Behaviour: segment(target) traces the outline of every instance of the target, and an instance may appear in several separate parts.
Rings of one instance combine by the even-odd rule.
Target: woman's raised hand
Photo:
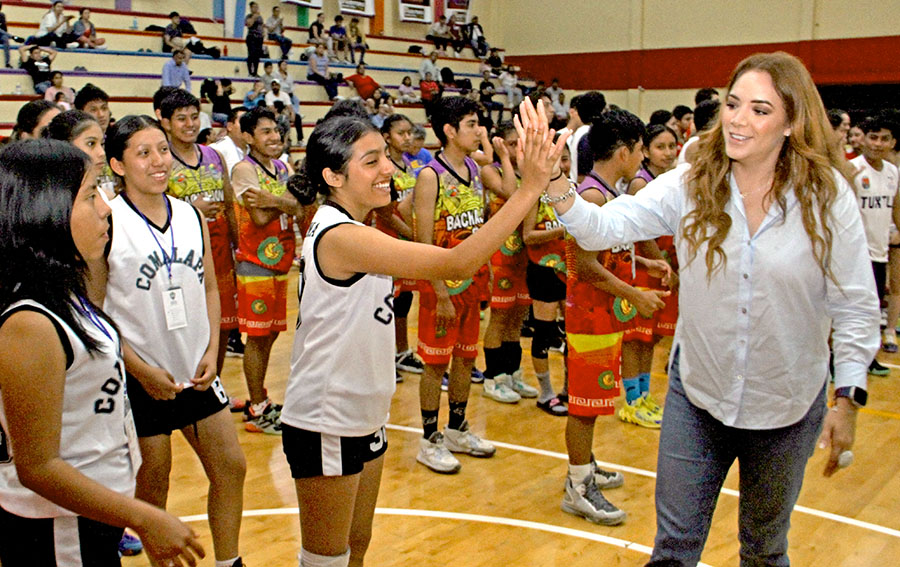
[[[555,130],[550,129],[547,115],[542,104],[535,108],[530,99],[526,98],[519,106],[520,112],[513,120],[519,136],[517,147],[517,161],[522,177],[522,188],[539,193],[546,189],[552,177],[559,174],[559,162],[566,142],[571,132],[567,130],[561,131],[558,140],[554,143]]]

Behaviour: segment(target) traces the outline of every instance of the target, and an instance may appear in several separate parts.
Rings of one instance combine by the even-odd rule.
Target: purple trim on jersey
[[[576,187],[576,191],[580,196],[585,190],[592,189],[598,189],[603,193],[607,200],[611,200],[620,195],[610,187],[597,175],[592,171],[586,175],[582,182]]]
[[[213,148],[201,144],[197,144],[201,154],[201,159],[198,166],[207,163],[211,163],[217,165],[224,175],[227,174],[225,166],[218,152]]]
[[[473,159],[467,156],[463,159],[470,175],[469,180],[467,181],[459,177],[459,174],[445,166],[441,158],[442,154],[438,153],[426,166],[434,170],[439,177],[445,173],[449,173],[458,179],[463,184],[469,186],[473,183],[479,184],[478,190],[481,189],[478,175],[479,169],[477,165]]]
[[[648,184],[656,178],[653,175],[646,167],[647,166],[642,166],[636,174],[635,178],[639,178],[644,179]]]

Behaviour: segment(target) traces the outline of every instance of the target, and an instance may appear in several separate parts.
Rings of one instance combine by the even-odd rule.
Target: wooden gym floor
[[[598,526],[560,511],[566,468],[564,434],[565,419],[549,416],[536,408],[533,399],[506,406],[481,396],[481,385],[472,386],[467,416],[474,431],[498,444],[496,457],[484,460],[461,456],[462,472],[451,477],[433,473],[415,461],[421,428],[418,401],[418,376],[406,374],[394,397],[388,428],[389,445],[367,566],[463,567],[490,566],[641,566],[648,560],[655,532],[654,485],[658,432],[626,424],[613,417],[598,419],[595,435],[596,458],[626,475],[625,486],[605,492],[609,499],[628,513],[627,521],[619,527]],[[828,480],[821,476],[825,453],[818,450],[808,465],[806,481],[792,519],[790,554],[793,565],[876,566],[900,563],[900,384],[900,355],[879,354],[879,360],[893,366],[890,378],[869,377],[870,405],[859,414],[854,464]],[[300,542],[296,496],[279,437],[247,433],[235,413],[235,427],[248,461],[241,543],[245,563],[250,566],[296,566]],[[212,546],[205,515],[207,482],[199,463],[181,436],[175,433],[169,510],[189,522],[200,535],[208,554],[201,565],[213,566]],[[702,562],[714,566],[738,565],[736,467],[733,468],[719,502]],[[266,384],[271,396],[281,402],[287,379],[293,332],[289,330],[275,342]],[[247,395],[239,358],[227,358],[223,379],[231,395]],[[657,346],[652,385],[653,396],[662,401],[666,388],[664,367],[670,341]],[[296,274],[294,270],[288,300],[289,328],[296,317]],[[551,352],[551,371],[557,389],[562,381],[562,356]],[[528,354],[529,339],[524,340],[523,368],[530,383],[536,383]],[[144,554],[122,560],[125,567],[149,566]],[[410,316],[410,341],[415,344],[416,300]],[[444,400],[439,424],[442,428],[448,417]]]

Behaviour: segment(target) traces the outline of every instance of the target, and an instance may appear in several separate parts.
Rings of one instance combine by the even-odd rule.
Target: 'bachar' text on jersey
[[[446,231],[449,232],[456,230],[477,227],[484,224],[484,208],[479,208],[452,215],[448,215],[445,219],[446,225]]]

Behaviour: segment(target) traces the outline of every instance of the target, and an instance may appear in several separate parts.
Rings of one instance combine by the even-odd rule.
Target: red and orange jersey
[[[238,261],[249,262],[278,273],[286,273],[290,270],[295,254],[295,239],[293,227],[293,216],[282,213],[265,225],[259,226],[254,223],[239,197],[236,209],[239,237],[238,249],[235,256]],[[288,169],[281,160],[271,160],[275,171],[274,177],[249,156],[248,156],[243,159],[250,162],[256,170],[260,188],[277,196],[283,195],[287,190]]]

